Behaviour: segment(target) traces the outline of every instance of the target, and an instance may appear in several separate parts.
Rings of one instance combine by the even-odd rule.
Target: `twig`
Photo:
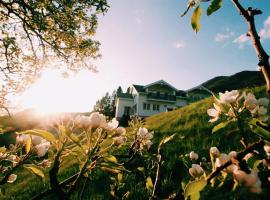
[[[236,160],[238,160],[241,164],[242,160],[246,154],[251,153],[255,150],[261,147],[265,144],[263,140],[261,140],[253,144],[246,147],[243,151],[239,152],[236,156]],[[217,169],[212,172],[212,173],[208,175],[206,179],[208,183],[218,174],[224,169],[230,165],[233,164],[232,160],[230,160],[228,161],[221,166],[216,168]]]
[[[250,6],[246,11],[243,7],[239,2],[238,0],[231,0],[240,13],[245,19],[248,25],[249,30],[247,34],[251,39],[254,48],[256,53],[259,60],[258,66],[260,67],[264,76],[266,83],[266,89],[269,94],[270,92],[270,80],[269,76],[270,72],[269,55],[266,52],[262,46],[259,35],[258,34],[256,29],[254,16],[257,15],[262,14],[262,11],[261,11],[257,9],[252,9]]]

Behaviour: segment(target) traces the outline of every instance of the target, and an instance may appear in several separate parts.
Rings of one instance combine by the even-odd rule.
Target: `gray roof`
[[[133,99],[133,98],[132,94],[126,93],[118,93],[117,96],[118,98],[122,98]]]

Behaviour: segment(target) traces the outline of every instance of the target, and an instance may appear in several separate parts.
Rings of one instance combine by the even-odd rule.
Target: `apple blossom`
[[[200,165],[196,164],[192,164],[192,166],[193,167],[189,168],[189,172],[191,176],[195,178],[200,177],[204,174],[204,171]]]
[[[126,142],[127,138],[122,136],[117,136],[119,137],[115,137],[113,138],[114,142],[115,145],[118,146]]]
[[[238,99],[236,98],[240,95],[239,94],[238,90],[234,90],[230,91],[226,91],[225,93],[219,93],[220,101],[220,103],[224,104],[228,104],[233,103]]]
[[[258,101],[258,105],[266,107],[269,105],[269,99],[265,98],[259,98]]]
[[[51,146],[49,142],[45,142],[45,141],[35,146],[35,149],[38,157],[43,157],[47,152],[50,147]]]
[[[217,147],[211,147],[210,150],[210,155],[215,158],[219,157],[220,153]]]
[[[96,128],[100,127],[102,128],[106,127],[107,123],[106,122],[106,117],[104,115],[97,112],[92,112],[94,113],[91,113],[89,117],[90,117],[90,121],[91,125],[92,128]]]
[[[191,151],[189,155],[190,159],[193,160],[197,160],[199,158],[198,154],[193,151]]]
[[[118,127],[119,123],[116,119],[117,118],[113,118],[111,122],[107,122],[109,123],[107,124],[106,129],[111,130],[111,131],[116,129]]]
[[[264,148],[265,151],[269,156],[270,152],[270,146],[269,145],[265,145]]]
[[[12,183],[16,181],[17,177],[17,175],[15,174],[11,174],[8,178],[7,182],[10,183]]]
[[[207,112],[210,117],[211,117],[213,118],[209,120],[209,122],[213,122],[217,121],[221,113],[221,110],[219,106],[217,106],[214,102],[213,106],[214,104],[214,108],[208,109]]]
[[[144,146],[147,146],[148,150],[152,144],[151,139],[153,138],[153,134],[152,132],[148,132],[148,130],[146,128],[140,127],[137,133],[137,141],[138,141],[140,145],[140,149],[143,149]]]
[[[125,135],[126,133],[126,129],[122,127],[118,127],[117,129],[116,127],[115,134],[116,135],[120,136],[121,135]]]

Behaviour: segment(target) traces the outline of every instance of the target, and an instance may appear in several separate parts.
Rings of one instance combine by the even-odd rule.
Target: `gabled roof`
[[[164,84],[168,86],[174,90],[177,91],[179,90],[177,89],[170,84],[163,80],[159,80],[159,81],[154,82],[143,87],[146,88],[147,88],[153,85],[158,84]]]
[[[138,92],[146,92],[146,88],[147,88],[153,85],[158,84],[165,84],[171,88],[176,91],[176,96],[184,96],[184,97],[186,96],[186,92],[182,90],[179,90],[174,87],[165,81],[164,80],[161,80],[154,82],[150,84],[144,86],[142,85],[138,85],[134,84],[132,85],[136,90]]]
[[[140,85],[134,85],[133,83],[133,86],[136,90],[138,92],[145,92],[145,90],[144,86]]]

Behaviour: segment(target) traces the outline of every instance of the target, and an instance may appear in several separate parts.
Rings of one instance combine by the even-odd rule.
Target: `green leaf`
[[[213,0],[207,10],[207,16],[209,16],[216,11],[221,8],[222,4],[222,0]]]
[[[105,158],[105,159],[110,162],[115,163],[117,163],[117,158],[114,156],[111,155]]]
[[[249,123],[250,127],[252,131],[253,132],[264,139],[270,141],[270,126],[269,126],[266,124],[257,119],[253,118],[255,119],[252,119]]]
[[[146,180],[146,188],[147,190],[151,190],[153,187],[153,185],[152,180],[150,176],[148,176]]]
[[[207,182],[205,178],[203,176],[201,179],[193,181],[187,184],[184,191],[184,195],[185,199],[188,199],[189,195],[191,200],[199,200],[200,196],[200,191],[202,191],[207,184]]]
[[[200,30],[201,26],[199,21],[200,21],[201,16],[202,12],[202,8],[199,6],[197,6],[194,11],[191,18],[191,24],[193,29],[196,33]]]
[[[32,165],[25,165],[24,167],[34,174],[35,175],[40,178],[44,181],[45,181],[45,176],[42,170]]]
[[[220,130],[221,129],[225,128],[231,121],[224,121],[226,122],[222,122],[218,124],[215,126],[214,127],[212,130],[212,133],[214,133]]]
[[[31,149],[31,145],[32,141],[31,137],[28,137],[26,143],[25,147],[26,151],[26,153],[29,153]]]
[[[163,138],[159,144],[158,148],[161,148],[162,145],[170,141],[174,138],[175,134],[172,135],[167,137],[164,138],[164,140]]]
[[[39,136],[43,138],[52,143],[54,143],[56,140],[55,136],[51,133],[47,131],[38,129],[32,129],[34,130],[29,130],[17,133],[20,134],[29,134]]]
[[[3,146],[4,147],[0,147],[0,153],[5,153],[6,152],[6,148]]]

